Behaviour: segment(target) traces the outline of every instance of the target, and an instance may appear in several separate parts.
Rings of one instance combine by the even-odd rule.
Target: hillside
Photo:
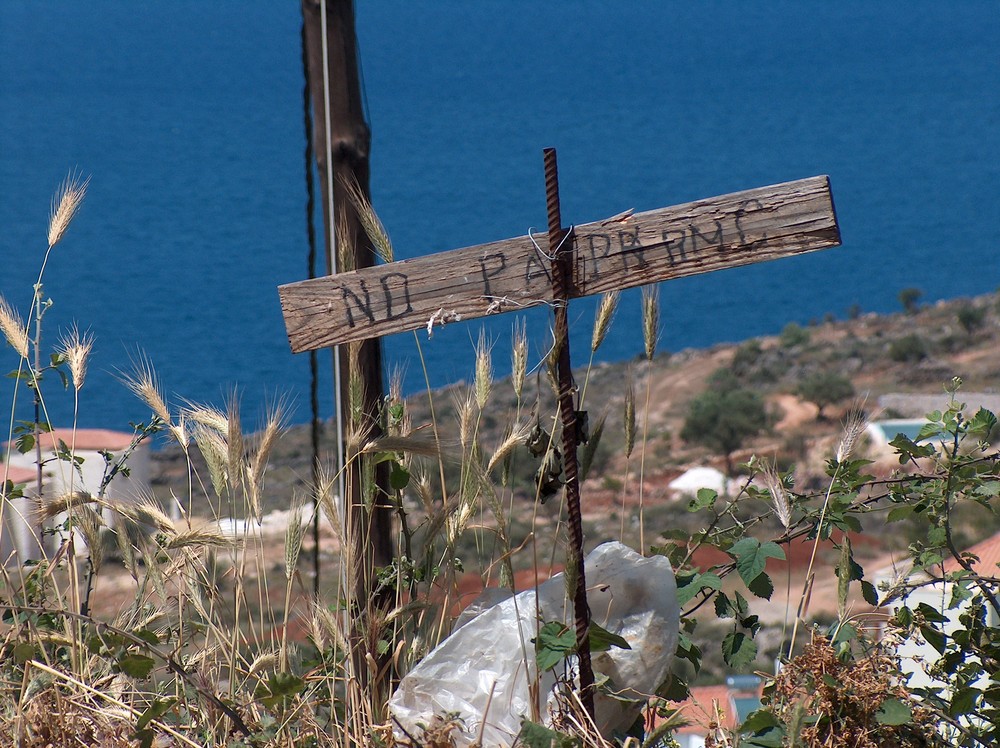
[[[691,400],[705,389],[707,377],[718,368],[729,368],[742,384],[765,396],[772,426],[735,456],[773,457],[782,466],[796,465],[800,481],[822,480],[823,466],[840,437],[842,419],[850,400],[827,408],[823,419],[817,418],[817,406],[795,395],[798,384],[811,373],[835,371],[849,378],[868,415],[878,415],[880,398],[897,393],[925,395],[940,408],[947,400],[942,388],[954,375],[962,378],[966,393],[996,392],[1000,387],[1000,313],[996,295],[939,302],[908,314],[864,314],[847,321],[829,321],[801,328],[792,323],[781,335],[672,353],[659,353],[651,363],[644,360],[595,365],[589,376],[581,369],[576,374],[577,383],[587,382],[585,407],[593,424],[606,415],[605,430],[584,490],[584,510],[602,511],[611,504],[635,504],[640,486],[634,479],[643,460],[643,495],[647,507],[666,499],[666,482],[693,465],[723,466],[722,457],[679,438]],[[305,491],[310,475],[311,451],[309,426],[291,427],[274,448],[267,476],[268,509],[285,509],[293,491]],[[496,445],[515,416],[517,401],[507,381],[496,382],[478,430],[483,445]],[[169,445],[155,455],[154,484],[157,496],[184,495],[188,486],[181,450]],[[625,470],[623,418],[626,383],[632,377],[640,441],[628,466],[633,481],[622,487]],[[445,442],[457,439],[455,407],[465,387],[458,385],[433,393],[439,428]],[[415,427],[430,421],[425,393],[408,399],[409,415]],[[320,455],[328,456],[334,447],[332,428],[325,424],[321,431]],[[552,400],[544,377],[538,377],[542,412]],[[524,398],[529,408],[536,395],[535,377],[529,377]],[[921,413],[889,410],[882,415],[914,417]],[[641,447],[645,433],[644,461]]]

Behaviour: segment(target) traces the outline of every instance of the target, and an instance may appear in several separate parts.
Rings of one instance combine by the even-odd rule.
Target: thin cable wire
[[[306,222],[308,249],[307,272],[309,279],[316,277],[316,239],[314,221],[315,199],[315,188],[313,172],[314,153],[313,148],[313,133],[311,111],[312,103],[308,70],[307,27],[304,15],[301,34],[303,81],[303,119],[305,138],[304,160],[307,198],[306,209]],[[320,423],[318,390],[319,384],[317,350],[309,351],[310,387],[310,409],[311,483],[314,494],[314,512],[312,524],[312,532],[314,545],[313,562],[313,594],[318,600],[320,591],[320,514],[318,497],[319,477],[319,453]]]
[[[338,264],[333,191],[333,165],[330,118],[329,52],[327,39],[328,27],[327,23],[326,0],[320,0],[323,77],[324,103],[325,147],[328,213],[329,219],[327,223],[328,243],[330,250],[330,266],[333,275],[338,272]],[[346,526],[346,507],[344,465],[344,433],[341,385],[342,375],[340,361],[339,346],[334,346],[334,375],[335,407],[337,427],[337,465],[339,504],[342,526]]]

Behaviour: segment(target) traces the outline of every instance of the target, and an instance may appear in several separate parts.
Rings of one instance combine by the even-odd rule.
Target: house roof
[[[997,566],[1000,562],[1000,532],[966,549],[963,553],[971,553],[980,559],[972,562],[973,569],[978,573],[984,576],[995,576],[998,572]],[[945,573],[960,570],[962,566],[953,558],[947,558],[944,563]]]
[[[4,480],[11,480],[14,484],[30,483],[36,480],[37,476],[37,471],[33,469],[18,467],[0,463],[0,483]]]
[[[759,707],[761,686],[759,682],[752,691],[739,690],[726,684],[692,687],[689,698],[682,702],[677,707],[688,724],[675,731],[680,734],[707,734],[714,723],[728,730],[737,728],[750,711]],[[717,722],[719,715],[721,711],[721,722]]]
[[[103,429],[76,429],[74,438],[74,430],[65,428],[55,428],[51,432],[40,434],[40,440],[45,448],[54,450],[60,439],[68,445],[74,446],[76,450],[87,450],[91,451],[106,450],[113,452],[118,452],[130,447],[134,434]],[[7,441],[3,446],[9,449],[12,444]]]

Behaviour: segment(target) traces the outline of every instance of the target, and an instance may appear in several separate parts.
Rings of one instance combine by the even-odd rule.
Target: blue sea
[[[661,351],[777,333],[789,320],[803,323],[859,305],[864,311],[895,311],[900,288],[920,287],[926,301],[985,293],[1000,285],[997,258],[1000,215],[1000,17],[995,0],[950,3],[792,0],[751,4],[732,0],[543,3],[361,0],[356,11],[367,107],[373,134],[372,198],[401,259],[517,235],[546,225],[541,149],[558,148],[564,223],[579,223],[819,174],[830,175],[843,237],[841,248],[661,285]],[[44,342],[51,346],[74,322],[98,339],[79,412],[83,426],[120,428],[149,414],[116,379],[139,353],[149,357],[172,401],[220,402],[237,386],[247,412],[283,394],[293,402],[293,421],[308,420],[308,356],[289,353],[276,286],[308,277],[299,4],[272,0],[139,2],[132,0],[3,0],[0,4],[0,293],[26,315],[45,248],[50,195],[72,169],[92,177],[84,207],[49,260],[43,287],[54,303],[45,319]],[[432,386],[470,377],[479,322],[453,324],[433,335],[405,333],[385,339],[387,366],[404,368],[409,392],[425,386],[416,346],[420,341]],[[627,293],[600,359],[626,360],[641,351],[638,292]],[[576,300],[571,307],[574,361],[586,363],[595,301]],[[499,374],[508,367],[511,314],[485,321]],[[71,398],[51,379],[47,399],[52,420],[61,425],[71,417]],[[534,356],[542,355],[549,329],[544,311],[528,315]],[[323,416],[331,415],[330,355],[320,356]],[[0,408],[9,408],[13,382],[4,379]],[[17,360],[5,349],[0,366],[9,371]]]

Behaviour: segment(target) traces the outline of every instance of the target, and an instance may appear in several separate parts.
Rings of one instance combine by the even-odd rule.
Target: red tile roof
[[[707,734],[710,729],[709,724],[716,724],[720,711],[722,718],[721,727],[731,731],[739,726],[739,718],[732,698],[744,696],[743,692],[734,690],[725,684],[694,687],[690,688],[690,697],[677,706],[683,718],[688,724],[675,731],[680,734]],[[760,697],[760,687],[753,694]]]
[[[103,429],[76,429],[74,443],[74,433],[72,429],[56,428],[50,432],[40,435],[43,446],[54,450],[60,439],[68,445],[73,446],[78,450],[86,450],[93,451],[104,449],[114,452],[124,450],[132,443],[133,434]],[[10,442],[4,444],[5,448],[10,448]]]
[[[16,484],[27,483],[33,483],[37,477],[37,473],[34,469],[12,466],[0,463],[0,481],[9,480]]]
[[[973,569],[978,573],[984,576],[995,576],[999,573],[997,566],[1000,562],[1000,532],[968,548],[963,552],[974,554],[980,561],[972,563]],[[961,565],[953,558],[947,558],[944,563],[945,573],[961,570]]]

